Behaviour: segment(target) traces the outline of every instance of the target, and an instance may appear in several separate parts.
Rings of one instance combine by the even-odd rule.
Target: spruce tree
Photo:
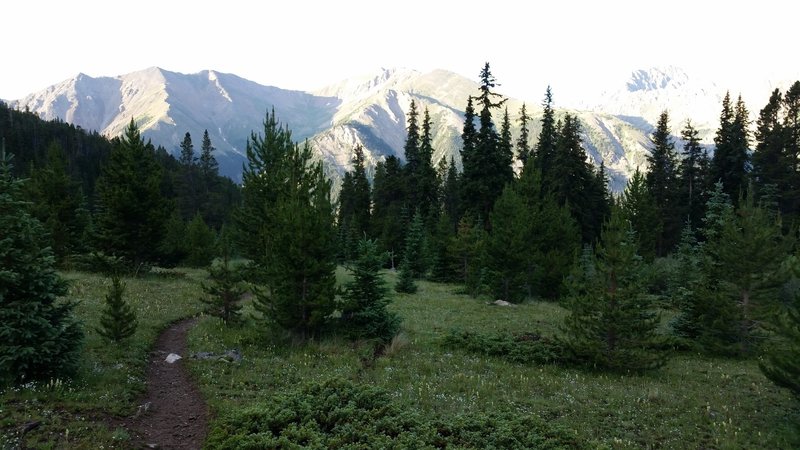
[[[100,326],[97,330],[98,334],[109,341],[115,342],[119,342],[134,335],[138,324],[134,310],[126,301],[124,295],[126,286],[117,275],[111,277],[111,286],[105,297],[105,306],[101,314],[100,321]]]
[[[789,306],[786,310],[777,315],[770,327],[775,337],[766,350],[764,359],[760,361],[759,365],[763,373],[776,384],[791,390],[796,397],[800,398],[800,303],[795,293],[794,304]],[[795,279],[800,275],[800,265],[797,265],[797,259],[793,258],[795,265]]]
[[[419,151],[419,165],[415,178],[418,202],[416,206],[424,218],[438,214],[437,203],[437,175],[432,162],[434,150],[433,147],[432,124],[428,109],[426,108],[423,115],[422,132],[420,136]]]
[[[485,255],[486,233],[481,223],[467,215],[460,219],[451,252],[454,256],[455,264],[454,272],[458,274],[460,280],[464,285],[466,292],[476,298],[483,290],[485,279],[484,273],[485,263]]]
[[[466,122],[462,137],[465,146],[462,152],[463,175],[462,173],[463,199],[467,210],[482,220],[485,230],[490,228],[488,217],[495,201],[500,195],[506,184],[514,178],[512,166],[513,154],[509,145],[502,143],[492,118],[492,111],[502,106],[507,100],[492,90],[498,85],[487,62],[480,74],[480,94],[473,98],[481,108],[478,116],[480,127],[474,137],[468,135]],[[470,155],[467,151],[468,145],[472,147]],[[468,116],[467,121],[472,119]]]
[[[534,150],[534,166],[541,171],[545,184],[549,185],[553,176],[551,171],[558,143],[558,132],[553,105],[552,92],[550,86],[548,86],[545,93],[545,97],[542,105],[543,109],[543,115],[541,121],[541,129],[536,146]]]
[[[702,223],[704,208],[708,198],[707,188],[708,184],[709,159],[707,154],[700,143],[698,132],[688,120],[680,136],[684,142],[681,162],[679,166],[680,203],[684,205],[685,211],[692,229],[699,229]]]
[[[200,156],[199,159],[199,167],[202,174],[207,183],[212,180],[214,176],[218,175],[218,163],[213,153],[216,149],[213,147],[207,130],[205,130],[203,136]]]
[[[404,257],[400,264],[399,269],[398,281],[395,285],[395,290],[400,293],[412,294],[417,292],[417,286],[411,267],[410,269],[411,264],[409,260]]]
[[[517,303],[523,300],[527,293],[525,279],[528,256],[533,249],[529,249],[530,229],[530,224],[524,199],[511,186],[507,186],[502,195],[497,199],[490,217],[492,225],[486,244],[486,262],[491,283],[491,287],[495,298],[510,302]]]
[[[572,356],[577,360],[588,365],[619,371],[638,371],[657,368],[665,364],[667,355],[658,348],[664,342],[657,332],[659,318],[652,310],[641,282],[640,259],[636,252],[635,235],[619,209],[614,206],[611,216],[604,226],[596,257],[589,260],[589,267],[579,267],[571,283],[572,294],[568,304],[569,313],[563,324],[564,344]]]
[[[187,224],[185,238],[188,251],[185,262],[189,267],[205,267],[209,265],[217,253],[217,249],[215,244],[216,238],[215,232],[207,226],[201,215],[198,212],[191,221]]]
[[[800,167],[796,164],[790,164],[800,159],[800,81],[796,81],[786,92],[784,96],[784,111],[783,128],[785,137],[784,152],[784,159],[790,162],[789,166],[788,181],[789,189],[783,193],[781,205],[781,209],[788,221],[796,221],[800,211]]]
[[[442,189],[442,204],[443,212],[448,215],[452,222],[452,228],[454,231],[462,213],[460,190],[460,178],[454,158],[451,157],[447,170],[447,174]]]
[[[645,183],[657,210],[658,216],[662,226],[661,233],[656,236],[656,253],[659,257],[669,253],[677,242],[681,227],[683,214],[682,207],[678,202],[677,182],[678,178],[677,156],[674,147],[674,143],[670,135],[669,118],[667,111],[663,111],[660,116],[656,127],[651,138],[652,147],[651,154],[647,156],[649,167],[645,179]]]
[[[420,212],[416,211],[408,227],[405,239],[403,258],[407,263],[406,269],[409,270],[414,279],[418,279],[423,277],[427,271],[429,265],[426,256],[426,249],[427,245],[423,218]]]
[[[142,139],[138,128],[132,119],[124,134],[115,144],[101,175],[97,180],[98,212],[96,216],[99,249],[108,254],[125,258],[136,271],[143,263],[156,262],[159,258],[158,250],[169,214],[169,203],[162,195],[161,189],[162,175],[161,169],[156,160],[155,153],[151,145],[146,145]]]
[[[655,258],[658,238],[662,235],[662,219],[645,180],[644,176],[637,167],[623,193],[620,204],[621,213],[626,220],[630,222],[632,228],[637,234],[639,246],[638,253],[644,258],[651,261]]]
[[[346,260],[357,253],[357,241],[366,234],[371,233],[371,189],[366,174],[364,153],[362,145],[357,145],[352,159],[353,169],[345,173],[342,182],[339,198],[338,225],[343,247],[341,251]],[[352,236],[358,237],[355,241],[348,239]]]
[[[195,165],[198,159],[195,156],[194,148],[191,137],[190,133],[187,131],[180,145],[181,150],[179,158],[179,162],[182,166],[187,167]]]
[[[499,150],[501,154],[508,155],[513,155],[513,146],[511,130],[511,125],[507,107],[506,107],[502,118],[499,139]],[[513,156],[511,160],[513,162]]]
[[[67,163],[63,148],[56,140],[48,146],[45,165],[32,169],[31,178],[26,185],[27,196],[32,202],[30,213],[40,221],[46,230],[57,262],[62,264],[72,255],[85,252],[91,246],[87,236],[91,220],[79,184],[71,178],[67,171]]]
[[[455,263],[454,256],[451,252],[452,242],[455,236],[453,222],[449,215],[444,211],[439,217],[431,240],[432,254],[433,258],[431,266],[430,280],[438,282],[454,282],[459,280],[453,269]]]
[[[11,157],[5,154],[4,142],[0,152],[0,231],[0,260],[3,266],[0,270],[0,385],[71,376],[77,370],[83,333],[73,314],[75,303],[60,299],[67,291],[66,283],[55,271],[52,251],[43,240],[44,230],[41,224],[28,213],[30,205],[22,200],[23,183],[12,176]]]
[[[748,128],[749,124],[748,113],[740,96],[735,107],[731,105],[730,96],[727,92],[723,102],[723,108],[720,117],[720,126],[714,139],[716,146],[711,166],[711,178],[713,182],[721,181],[725,192],[735,201],[746,189],[746,177],[749,160],[749,133]]]
[[[520,115],[518,119],[520,127],[520,134],[516,143],[517,153],[517,158],[521,163],[523,170],[527,163],[532,157],[532,150],[530,144],[530,129],[528,125],[532,118],[528,115],[525,104],[524,102],[520,110]]]
[[[204,195],[201,177],[198,168],[193,145],[190,133],[188,131],[180,145],[181,150],[179,160],[179,178],[177,181],[177,197],[176,201],[181,212],[181,217],[184,221],[188,221],[201,210],[202,196]]]
[[[273,111],[265,117],[263,135],[252,133],[247,145],[248,164],[243,174],[243,203],[236,218],[239,230],[240,248],[253,262],[266,288],[257,293],[254,305],[265,319],[305,339],[319,334],[334,309],[336,240],[330,194],[330,181],[326,179],[321,162],[313,163],[311,147],[307,143],[301,147],[292,141],[290,130],[280,125]]]
[[[418,122],[418,113],[416,107],[416,103],[412,100],[409,107],[409,111],[407,115],[407,125],[406,129],[407,133],[406,141],[404,147],[404,154],[406,162],[404,169],[407,185],[406,189],[408,205],[418,205],[420,200],[420,195],[418,183],[419,172],[421,164],[420,145],[420,132]]]
[[[344,295],[345,304],[342,309],[341,321],[348,336],[352,339],[376,339],[382,343],[388,343],[398,332],[401,318],[386,309],[390,301],[387,297],[387,290],[383,279],[380,273],[387,257],[386,252],[380,252],[375,241],[362,238],[358,245],[359,256],[353,268],[353,280],[346,285]]]
[[[241,285],[241,274],[235,269],[230,261],[233,243],[229,232],[224,226],[220,233],[219,245],[221,249],[221,259],[213,262],[209,269],[209,284],[203,283],[202,288],[206,295],[200,300],[209,306],[207,312],[213,316],[218,317],[227,325],[237,323],[240,319],[242,305],[239,302],[245,292]]]
[[[376,165],[375,174],[373,181],[373,214],[371,219],[373,231],[371,235],[376,237],[383,250],[390,252],[393,258],[402,256],[404,243],[405,229],[407,220],[404,216],[406,194],[405,179],[403,175],[403,168],[398,158],[392,155]]]

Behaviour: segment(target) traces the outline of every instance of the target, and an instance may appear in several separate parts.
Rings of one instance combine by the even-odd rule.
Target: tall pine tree
[[[680,134],[684,142],[681,162],[679,166],[680,204],[684,205],[686,215],[683,220],[688,219],[690,226],[694,231],[701,227],[704,210],[708,197],[707,191],[708,183],[709,160],[705,149],[701,146],[697,129],[692,125],[691,121],[687,121],[686,125]]]
[[[678,178],[677,156],[675,150],[673,141],[670,135],[669,118],[667,111],[663,111],[660,116],[656,127],[651,138],[652,147],[651,152],[647,157],[649,168],[645,178],[646,185],[657,210],[662,229],[656,240],[656,255],[665,256],[676,244],[681,231],[683,214],[682,207],[678,202],[677,182]]]
[[[524,102],[520,110],[520,115],[518,119],[520,127],[520,134],[516,143],[517,153],[517,158],[521,163],[523,170],[527,163],[532,157],[532,150],[530,144],[530,130],[529,125],[531,118],[527,112],[525,103]]]
[[[747,110],[740,96],[735,107],[731,105],[730,95],[726,92],[720,117],[720,126],[714,139],[716,146],[711,165],[711,182],[721,181],[725,192],[733,199],[737,199],[746,189],[746,178],[749,161],[749,133],[748,128],[749,122]]]
[[[158,250],[169,214],[170,203],[162,196],[161,188],[162,180],[162,171],[156,160],[154,149],[144,143],[133,118],[121,138],[115,142],[110,157],[97,181],[96,190],[98,198],[98,212],[96,216],[96,226],[99,248],[107,253],[125,258],[136,270],[145,262],[156,262],[160,256]]]

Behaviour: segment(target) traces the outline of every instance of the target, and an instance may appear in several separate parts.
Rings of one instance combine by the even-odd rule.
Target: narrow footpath
[[[206,437],[209,413],[208,408],[199,391],[192,381],[182,359],[172,363],[166,361],[168,355],[175,354],[187,359],[187,333],[196,323],[198,319],[187,319],[174,324],[161,333],[151,354],[147,370],[147,392],[139,402],[140,406],[135,416],[128,421],[128,429],[133,432],[133,443],[140,448],[175,449],[200,449]]]

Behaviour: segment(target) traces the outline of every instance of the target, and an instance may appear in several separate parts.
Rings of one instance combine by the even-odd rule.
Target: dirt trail
[[[190,378],[183,359],[171,364],[164,361],[171,352],[187,359],[187,333],[196,323],[197,319],[187,319],[174,324],[161,333],[151,354],[147,372],[147,392],[139,402],[140,406],[136,417],[129,420],[128,427],[134,434],[134,443],[142,448],[175,449],[200,449],[206,437],[209,413],[208,408],[199,391]]]

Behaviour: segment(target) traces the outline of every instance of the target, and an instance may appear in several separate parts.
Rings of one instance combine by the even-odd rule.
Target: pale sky
[[[288,1],[228,0],[222,2],[169,0],[100,1],[78,0],[13,0],[4,2],[0,16],[1,67],[0,74],[0,98],[13,100],[79,74],[114,76],[154,66],[189,74],[206,69],[232,73],[259,83],[288,89],[311,90],[352,76],[372,73],[382,67],[403,67],[425,71],[440,67],[476,79],[483,62],[489,61],[505,95],[539,101],[548,83],[553,86],[556,100],[598,94],[599,88],[623,84],[632,70],[654,66],[675,65],[735,89],[748,80],[800,75],[796,17],[800,12],[800,4],[785,0],[733,1],[680,0],[660,1],[490,0],[485,2],[440,0],[368,0]]]

